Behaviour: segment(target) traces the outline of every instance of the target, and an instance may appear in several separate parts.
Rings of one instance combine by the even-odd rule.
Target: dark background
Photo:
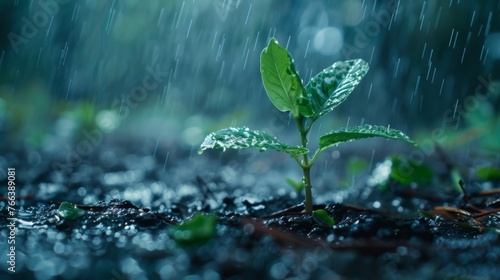
[[[500,73],[500,1],[360,1],[158,1],[54,1],[1,1],[0,6],[0,129],[10,138],[24,145],[47,147],[62,139],[73,141],[81,138],[83,129],[101,128],[106,133],[120,131],[191,146],[199,145],[206,133],[230,125],[247,125],[252,128],[267,129],[279,136],[287,131],[288,115],[278,112],[268,100],[262,86],[259,68],[259,55],[272,35],[289,50],[304,81],[338,60],[361,58],[370,63],[370,70],[348,100],[325,119],[317,129],[323,133],[340,126],[373,123],[398,128],[415,137],[419,130],[430,132],[445,125],[456,128],[466,128],[468,123],[460,119],[460,108],[466,108],[467,96],[472,98],[483,77],[490,85],[490,92],[483,87],[481,92],[488,97],[479,108],[471,102],[468,111],[487,111],[486,119],[497,117],[499,109],[497,81]],[[147,93],[147,98],[130,107],[126,99],[148,74],[146,66],[157,67],[166,74],[157,87]],[[36,28],[26,36],[24,32],[28,23]]]

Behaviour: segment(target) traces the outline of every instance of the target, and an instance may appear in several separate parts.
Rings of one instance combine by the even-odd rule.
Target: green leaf
[[[414,161],[408,160],[399,156],[393,156],[385,158],[385,160],[377,164],[376,168],[373,170],[372,174],[368,180],[368,184],[372,186],[377,186],[384,190],[388,186],[389,182],[394,181],[402,185],[407,186],[412,183],[416,183],[420,186],[428,186],[433,178],[434,174],[428,166],[423,164],[418,164]]]
[[[216,232],[217,216],[214,214],[196,213],[189,219],[182,222],[181,224],[171,227],[169,231],[173,237],[176,243],[182,246],[195,245],[200,245],[207,242],[213,237]]]
[[[476,175],[480,178],[487,181],[500,181],[500,168],[490,167],[483,167],[476,170]]]
[[[357,60],[340,61],[325,69],[309,81],[305,88],[309,99],[311,101],[312,107],[314,113],[312,117],[314,120],[331,111],[335,107],[342,103],[351,93],[365,75],[369,69],[368,63],[361,59],[355,59]]]
[[[319,209],[312,212],[313,219],[319,224],[323,226],[333,226],[335,223],[334,219],[331,217],[329,215],[327,211],[323,209]]]
[[[325,149],[329,147],[338,145],[340,143],[366,138],[375,137],[381,137],[385,138],[405,141],[414,144],[414,143],[410,138],[400,131],[395,129],[391,129],[386,127],[373,125],[365,125],[361,126],[357,126],[330,132],[328,134],[321,136],[319,141],[320,149]]]
[[[409,185],[413,182],[421,186],[425,186],[429,185],[434,175],[430,167],[426,165],[422,164],[418,164],[415,162],[410,160],[406,160],[397,156],[393,156],[389,158],[392,161],[391,176],[392,179],[404,185]]]
[[[229,127],[209,134],[201,145],[198,153],[200,154],[207,149],[216,149],[224,151],[227,149],[239,149],[252,148],[264,151],[267,149],[272,149],[285,152],[296,155],[309,153],[307,149],[297,146],[292,146],[277,140],[277,138],[270,135],[265,132],[256,130],[250,130],[246,127],[237,128]]]
[[[286,181],[289,185],[295,189],[297,193],[301,193],[305,186],[305,183],[302,181],[304,180],[296,181],[290,178],[287,178]]]
[[[406,160],[401,157],[396,156],[392,156],[390,159],[392,163],[391,174],[391,178],[396,181],[404,185],[408,185],[414,182],[421,186],[425,186],[431,183],[434,174],[429,166],[422,164],[418,164],[411,160]]]
[[[76,205],[69,202],[62,202],[59,207],[58,210],[58,214],[65,219],[72,220],[76,219],[84,215],[85,211],[84,210],[77,207]]]
[[[260,61],[261,63],[260,68],[264,87],[269,98],[278,110],[285,112],[290,110],[294,117],[303,116],[310,116],[312,113],[312,108],[298,73],[295,69],[291,55],[287,50],[279,45],[276,39],[272,38],[269,42],[268,46],[262,51]]]

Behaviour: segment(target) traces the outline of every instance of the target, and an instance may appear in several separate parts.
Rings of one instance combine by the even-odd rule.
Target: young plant
[[[295,67],[291,56],[286,49],[280,46],[276,39],[272,38],[266,48],[262,51],[260,59],[260,66],[263,84],[269,98],[278,110],[284,112],[289,111],[296,123],[300,137],[300,146],[290,145],[283,142],[263,131],[251,130],[246,127],[235,128],[231,127],[210,133],[204,140],[198,152],[200,154],[205,150],[210,148],[219,150],[252,148],[262,151],[269,149],[286,152],[299,164],[303,172],[303,181],[305,188],[305,213],[312,213],[313,207],[311,178],[310,171],[318,156],[325,150],[341,143],[364,138],[375,137],[381,137],[405,141],[413,143],[411,139],[400,131],[381,126],[367,125],[351,127],[329,132],[319,138],[319,148],[309,157],[309,153],[307,136],[314,122],[340,104],[346,99],[367,72],[369,68],[368,63],[360,59],[337,62],[325,69],[313,78],[304,86]]]

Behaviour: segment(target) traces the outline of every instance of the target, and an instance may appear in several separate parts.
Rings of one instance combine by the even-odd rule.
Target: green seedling
[[[200,213],[196,213],[190,218],[178,225],[171,227],[169,231],[178,245],[183,246],[200,245],[205,243],[211,239],[216,233],[217,215],[213,214]]]
[[[210,133],[205,139],[198,152],[201,154],[206,149],[216,149],[220,150],[252,148],[262,151],[269,149],[286,152],[302,167],[305,190],[305,213],[312,213],[313,208],[311,179],[310,170],[320,154],[325,150],[344,142],[371,137],[381,137],[405,141],[413,143],[411,139],[400,131],[387,127],[370,125],[356,126],[329,132],[319,138],[319,147],[311,156],[308,147],[308,134],[314,122],[331,111],[345,100],[359,83],[369,69],[368,63],[360,59],[336,62],[311,79],[308,84],[304,86],[295,67],[291,56],[286,49],[280,46],[276,39],[272,38],[266,48],[262,51],[260,59],[260,68],[264,87],[269,98],[278,110],[285,112],[289,112],[295,121],[300,135],[300,146],[286,144],[265,132],[242,127],[237,128],[231,127]]]
[[[319,209],[312,212],[312,216],[315,221],[320,225],[322,226],[329,227],[333,226],[335,224],[335,220],[330,216],[329,215],[327,211],[323,209]]]
[[[464,181],[460,172],[458,168],[454,167],[451,171],[450,175],[453,185],[457,191],[465,194],[464,185]]]
[[[59,207],[57,211],[59,215],[65,219],[70,220],[74,220],[84,215],[85,211],[84,210],[77,207],[76,205],[69,202],[62,202]]]

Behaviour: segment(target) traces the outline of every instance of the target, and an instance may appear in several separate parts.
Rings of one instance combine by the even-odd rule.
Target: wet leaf
[[[500,168],[490,167],[483,167],[476,170],[476,175],[480,178],[487,181],[500,181]]]
[[[333,226],[335,223],[334,219],[331,217],[329,215],[327,211],[323,209],[319,209],[312,212],[313,219],[319,224],[323,226]]]
[[[262,51],[260,60],[261,64],[260,69],[265,90],[269,98],[278,110],[283,111],[290,111],[294,117],[304,116],[306,117],[312,115],[312,108],[310,102],[305,93],[305,91],[298,73],[295,69],[292,57],[288,51],[279,45],[276,39],[272,38],[269,42],[268,46]]]
[[[85,211],[84,210],[77,207],[76,205],[69,202],[62,202],[59,207],[58,210],[58,214],[65,219],[72,220],[76,219],[84,215]]]
[[[329,147],[337,145],[340,143],[366,138],[375,137],[381,137],[385,138],[405,141],[414,144],[414,143],[410,138],[400,131],[395,129],[391,129],[386,127],[373,125],[366,125],[362,126],[357,126],[330,132],[327,134],[320,137],[319,144],[321,149],[325,149]]]
[[[297,146],[292,146],[277,140],[277,138],[270,135],[263,131],[251,130],[245,127],[237,128],[229,127],[209,134],[205,139],[198,152],[200,154],[207,149],[216,149],[224,151],[227,149],[241,149],[250,148],[257,149],[261,151],[264,151],[268,149],[273,149],[278,151],[282,151],[295,155],[308,153],[307,149]]]
[[[314,113],[312,117],[314,120],[331,111],[345,100],[359,83],[369,69],[368,63],[361,59],[355,59],[357,60],[340,61],[335,63],[318,74],[307,84],[305,88],[310,101],[311,101],[312,107]]]
[[[217,217],[215,214],[197,213],[192,216],[192,217],[178,225],[171,227],[169,231],[172,236],[177,244],[183,246],[196,245],[200,245],[205,243],[211,239],[215,235],[216,231]]]

